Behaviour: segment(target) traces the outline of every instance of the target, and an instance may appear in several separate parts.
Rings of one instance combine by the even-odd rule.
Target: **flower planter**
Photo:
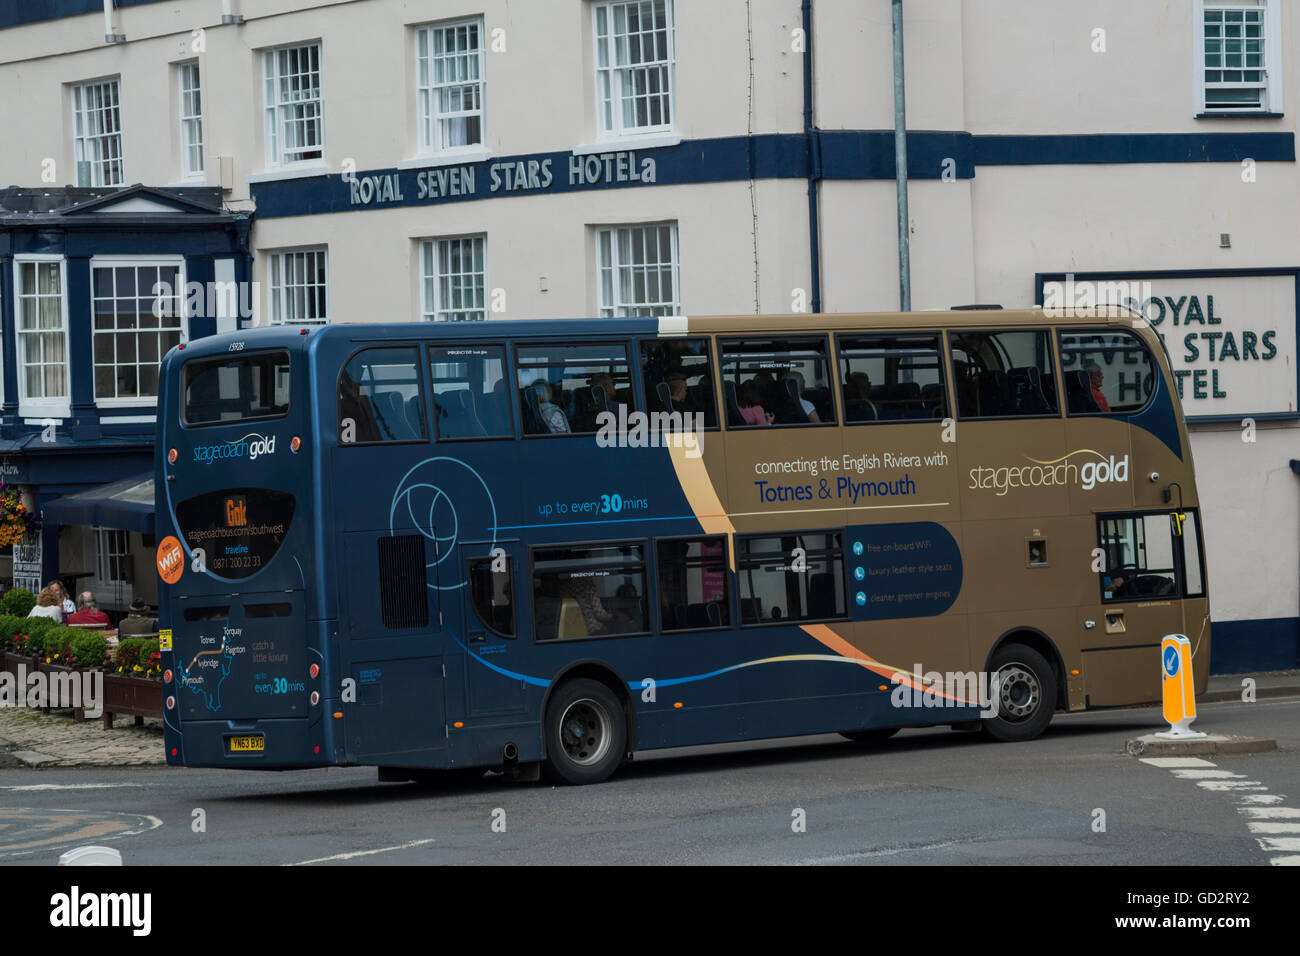
[[[39,662],[34,669],[48,676],[46,691],[47,695],[46,704],[42,709],[43,713],[49,714],[53,708],[49,705],[53,695],[53,675],[62,674],[78,674],[82,669],[64,664]],[[75,720],[84,720],[84,709],[80,707],[73,708]],[[58,709],[69,709],[64,706]]]
[[[25,673],[29,674],[35,672],[35,658],[19,654],[12,651],[6,651],[4,654],[4,669],[10,673],[17,677],[19,665],[22,665],[25,669]]]
[[[162,683],[156,680],[105,673],[103,684],[103,722],[106,729],[112,729],[114,715],[130,715],[135,717],[135,726],[142,726],[144,717],[162,718]]]

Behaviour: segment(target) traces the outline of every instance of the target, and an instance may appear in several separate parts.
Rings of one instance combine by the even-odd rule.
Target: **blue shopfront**
[[[70,590],[93,590],[103,607],[122,610],[136,596],[151,602],[156,592],[152,564],[152,494],[146,478],[153,466],[158,361],[175,344],[238,326],[249,283],[248,214],[225,212],[218,187],[155,188],[138,185],[114,189],[58,187],[0,189],[0,480],[22,489],[24,504],[42,516],[42,529],[14,548],[11,567],[0,557],[0,579],[29,586],[59,577]]]

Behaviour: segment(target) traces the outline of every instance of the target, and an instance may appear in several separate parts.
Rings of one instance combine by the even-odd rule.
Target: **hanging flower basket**
[[[0,482],[0,548],[14,545],[30,533],[33,534],[40,530],[40,521],[37,515],[25,508],[22,502],[22,493],[19,489]]]

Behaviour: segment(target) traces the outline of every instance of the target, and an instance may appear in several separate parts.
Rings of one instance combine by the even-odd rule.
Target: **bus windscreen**
[[[183,422],[190,426],[228,424],[284,416],[289,410],[289,356],[287,351],[275,351],[188,362],[184,369]]]

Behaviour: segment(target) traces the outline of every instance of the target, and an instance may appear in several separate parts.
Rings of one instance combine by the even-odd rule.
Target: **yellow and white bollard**
[[[1190,641],[1185,635],[1171,634],[1163,637],[1161,651],[1163,716],[1171,724],[1168,731],[1156,733],[1156,737],[1179,740],[1206,738],[1206,733],[1191,730],[1190,725],[1197,717]]]

